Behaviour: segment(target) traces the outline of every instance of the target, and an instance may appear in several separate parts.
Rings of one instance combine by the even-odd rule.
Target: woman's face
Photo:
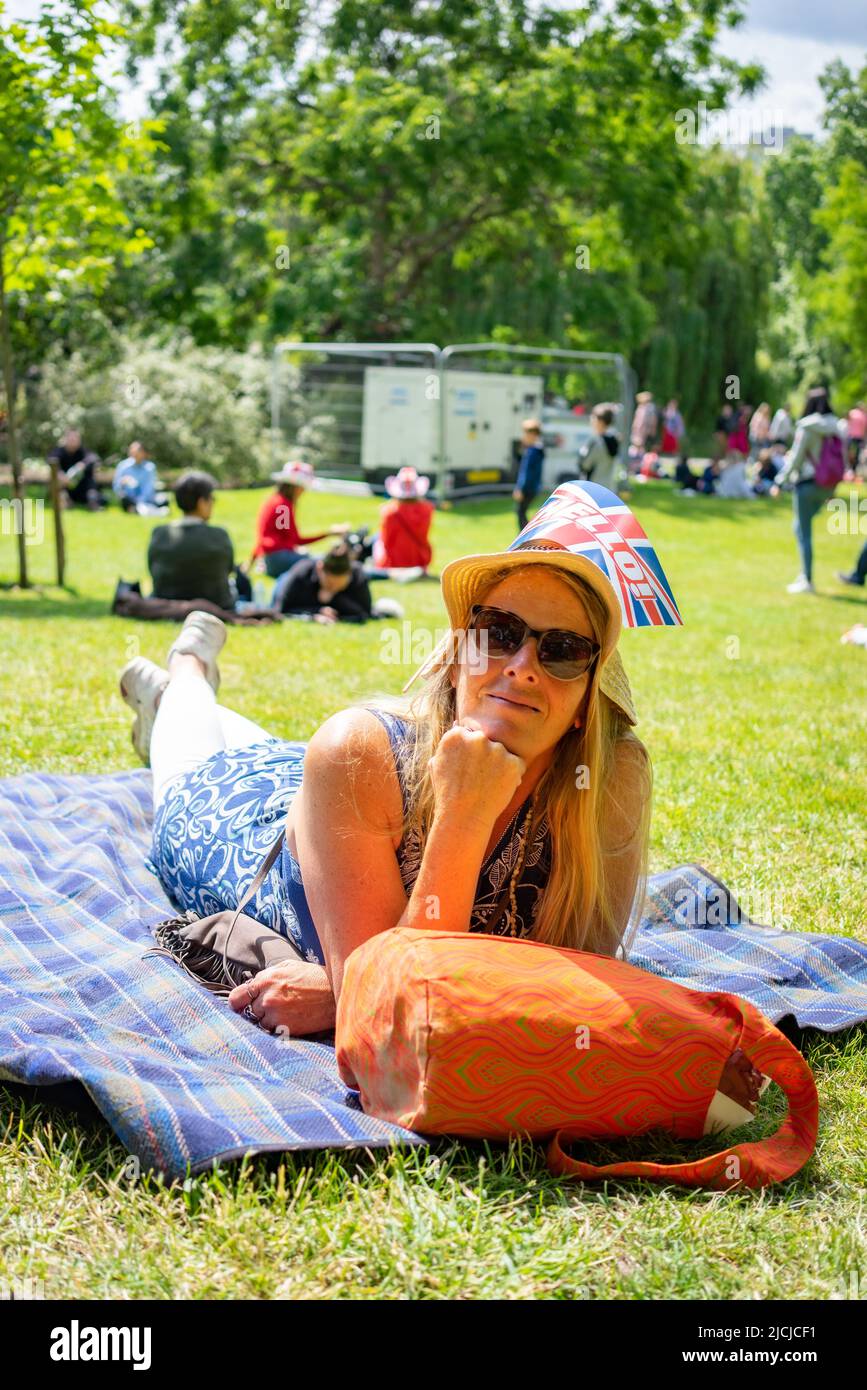
[[[458,720],[483,732],[529,764],[545,752],[550,752],[581,715],[582,700],[592,678],[592,671],[570,682],[551,677],[538,662],[536,639],[529,638],[512,657],[487,657],[487,661],[478,665],[463,659],[451,669],[451,681],[456,690],[456,713]],[[516,614],[535,630],[555,628],[568,629],[595,641],[594,633],[582,601],[572,588],[549,568],[541,565],[519,571],[496,582],[479,601]]]

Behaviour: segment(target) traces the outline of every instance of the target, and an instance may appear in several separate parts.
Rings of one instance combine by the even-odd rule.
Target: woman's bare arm
[[[297,797],[294,827],[297,852],[308,904],[320,939],[335,1000],[339,998],[345,962],[351,951],[374,935],[399,925],[440,930],[467,930],[491,824],[438,814],[427,837],[419,873],[408,901],[404,890],[393,841],[398,836],[402,813],[401,793],[387,732],[373,714],[364,710],[345,710],[325,722],[308,743],[302,788]]]

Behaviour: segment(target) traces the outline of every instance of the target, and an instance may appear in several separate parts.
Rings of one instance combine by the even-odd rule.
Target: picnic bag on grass
[[[346,964],[336,1021],[336,1053],[341,1080],[358,1091],[365,1112],[425,1134],[498,1139],[518,1134],[548,1140],[547,1163],[554,1174],[587,1180],[633,1176],[696,1187],[758,1187],[790,1177],[804,1165],[816,1146],[819,1102],[812,1072],[799,1051],[753,1005],[731,994],[693,991],[612,958],[533,941],[474,934],[396,928],[377,935],[352,952]],[[699,1139],[724,1066],[737,1047],[787,1094],[789,1112],[775,1135],[681,1164],[631,1161],[595,1166],[566,1155],[567,1142],[634,1136],[661,1129],[681,1139]]]

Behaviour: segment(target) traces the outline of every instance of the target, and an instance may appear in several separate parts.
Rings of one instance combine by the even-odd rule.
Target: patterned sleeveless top
[[[530,803],[528,797],[517,811],[495,846],[481,866],[471,916],[470,931],[485,932],[507,886],[519,851],[519,834]],[[541,897],[550,876],[551,864],[551,839],[547,816],[543,813],[538,820],[532,842],[528,846],[515,892],[517,911],[515,934],[524,937],[532,934]],[[412,722],[381,710],[372,710],[388,731],[406,813],[408,800],[404,777],[404,767],[412,734]],[[396,852],[404,889],[409,897],[419,872],[425,844],[417,829],[412,829],[404,837]],[[503,914],[493,928],[494,935],[506,934],[506,918]]]

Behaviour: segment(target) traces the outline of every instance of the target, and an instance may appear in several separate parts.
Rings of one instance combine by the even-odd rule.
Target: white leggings
[[[159,805],[169,782],[180,773],[194,769],[215,753],[225,749],[239,749],[259,742],[271,736],[264,729],[237,713],[218,705],[216,696],[203,676],[190,671],[183,671],[171,679],[160,700],[151,736],[150,760],[153,777],[154,808]]]

